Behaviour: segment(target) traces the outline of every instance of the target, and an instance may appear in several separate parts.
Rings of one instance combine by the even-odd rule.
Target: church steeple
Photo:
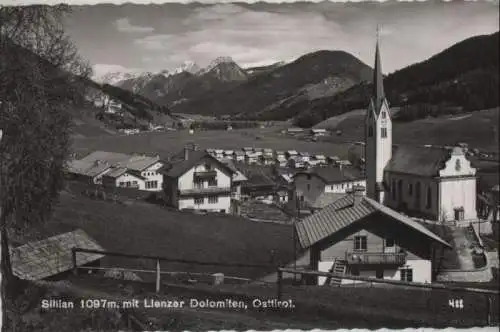
[[[373,75],[373,90],[372,95],[374,106],[373,104],[376,114],[379,114],[382,104],[385,98],[383,83],[383,77],[381,65],[379,45],[379,27],[377,26],[376,46],[375,53],[375,62]]]

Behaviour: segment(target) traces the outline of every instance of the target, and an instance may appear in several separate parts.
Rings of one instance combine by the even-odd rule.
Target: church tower
[[[367,196],[381,203],[384,203],[384,193],[385,189],[384,182],[384,170],[392,156],[392,124],[388,101],[385,96],[384,90],[379,47],[379,34],[377,29],[377,37],[375,53],[375,59],[372,96],[367,111],[365,119],[365,172],[367,179]]]

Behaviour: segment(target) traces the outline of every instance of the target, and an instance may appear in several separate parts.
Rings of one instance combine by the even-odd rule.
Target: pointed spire
[[[375,113],[376,111],[377,115],[380,110],[382,103],[385,98],[383,83],[383,78],[381,64],[379,46],[379,27],[377,24],[376,35],[376,42],[375,59],[373,83],[373,94],[372,96],[375,108]]]

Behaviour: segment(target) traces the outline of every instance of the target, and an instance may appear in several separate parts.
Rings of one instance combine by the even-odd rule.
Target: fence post
[[[76,248],[74,247],[71,249],[72,253],[72,259],[73,273],[74,275],[78,275],[78,270],[76,258]]]
[[[280,300],[281,300],[282,294],[282,281],[283,273],[278,267],[277,278],[277,299]]]
[[[491,298],[487,293],[486,296],[486,309],[487,315],[486,320],[487,326],[491,326]]]
[[[160,261],[158,258],[157,262],[156,271],[156,293],[159,293],[160,287],[160,279],[161,275],[160,270]]]

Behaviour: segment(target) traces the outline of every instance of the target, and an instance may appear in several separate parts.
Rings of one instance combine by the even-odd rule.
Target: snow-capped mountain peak
[[[134,79],[141,77],[147,78],[152,76],[153,74],[150,72],[109,72],[99,77],[94,77],[94,81],[95,81],[102,84],[107,84],[114,85],[118,83],[119,82],[127,80]]]
[[[234,64],[235,63],[233,59],[230,57],[225,56],[221,56],[213,60],[207,67],[203,69],[203,72],[207,72],[212,70],[214,68],[221,64],[226,63]]]

